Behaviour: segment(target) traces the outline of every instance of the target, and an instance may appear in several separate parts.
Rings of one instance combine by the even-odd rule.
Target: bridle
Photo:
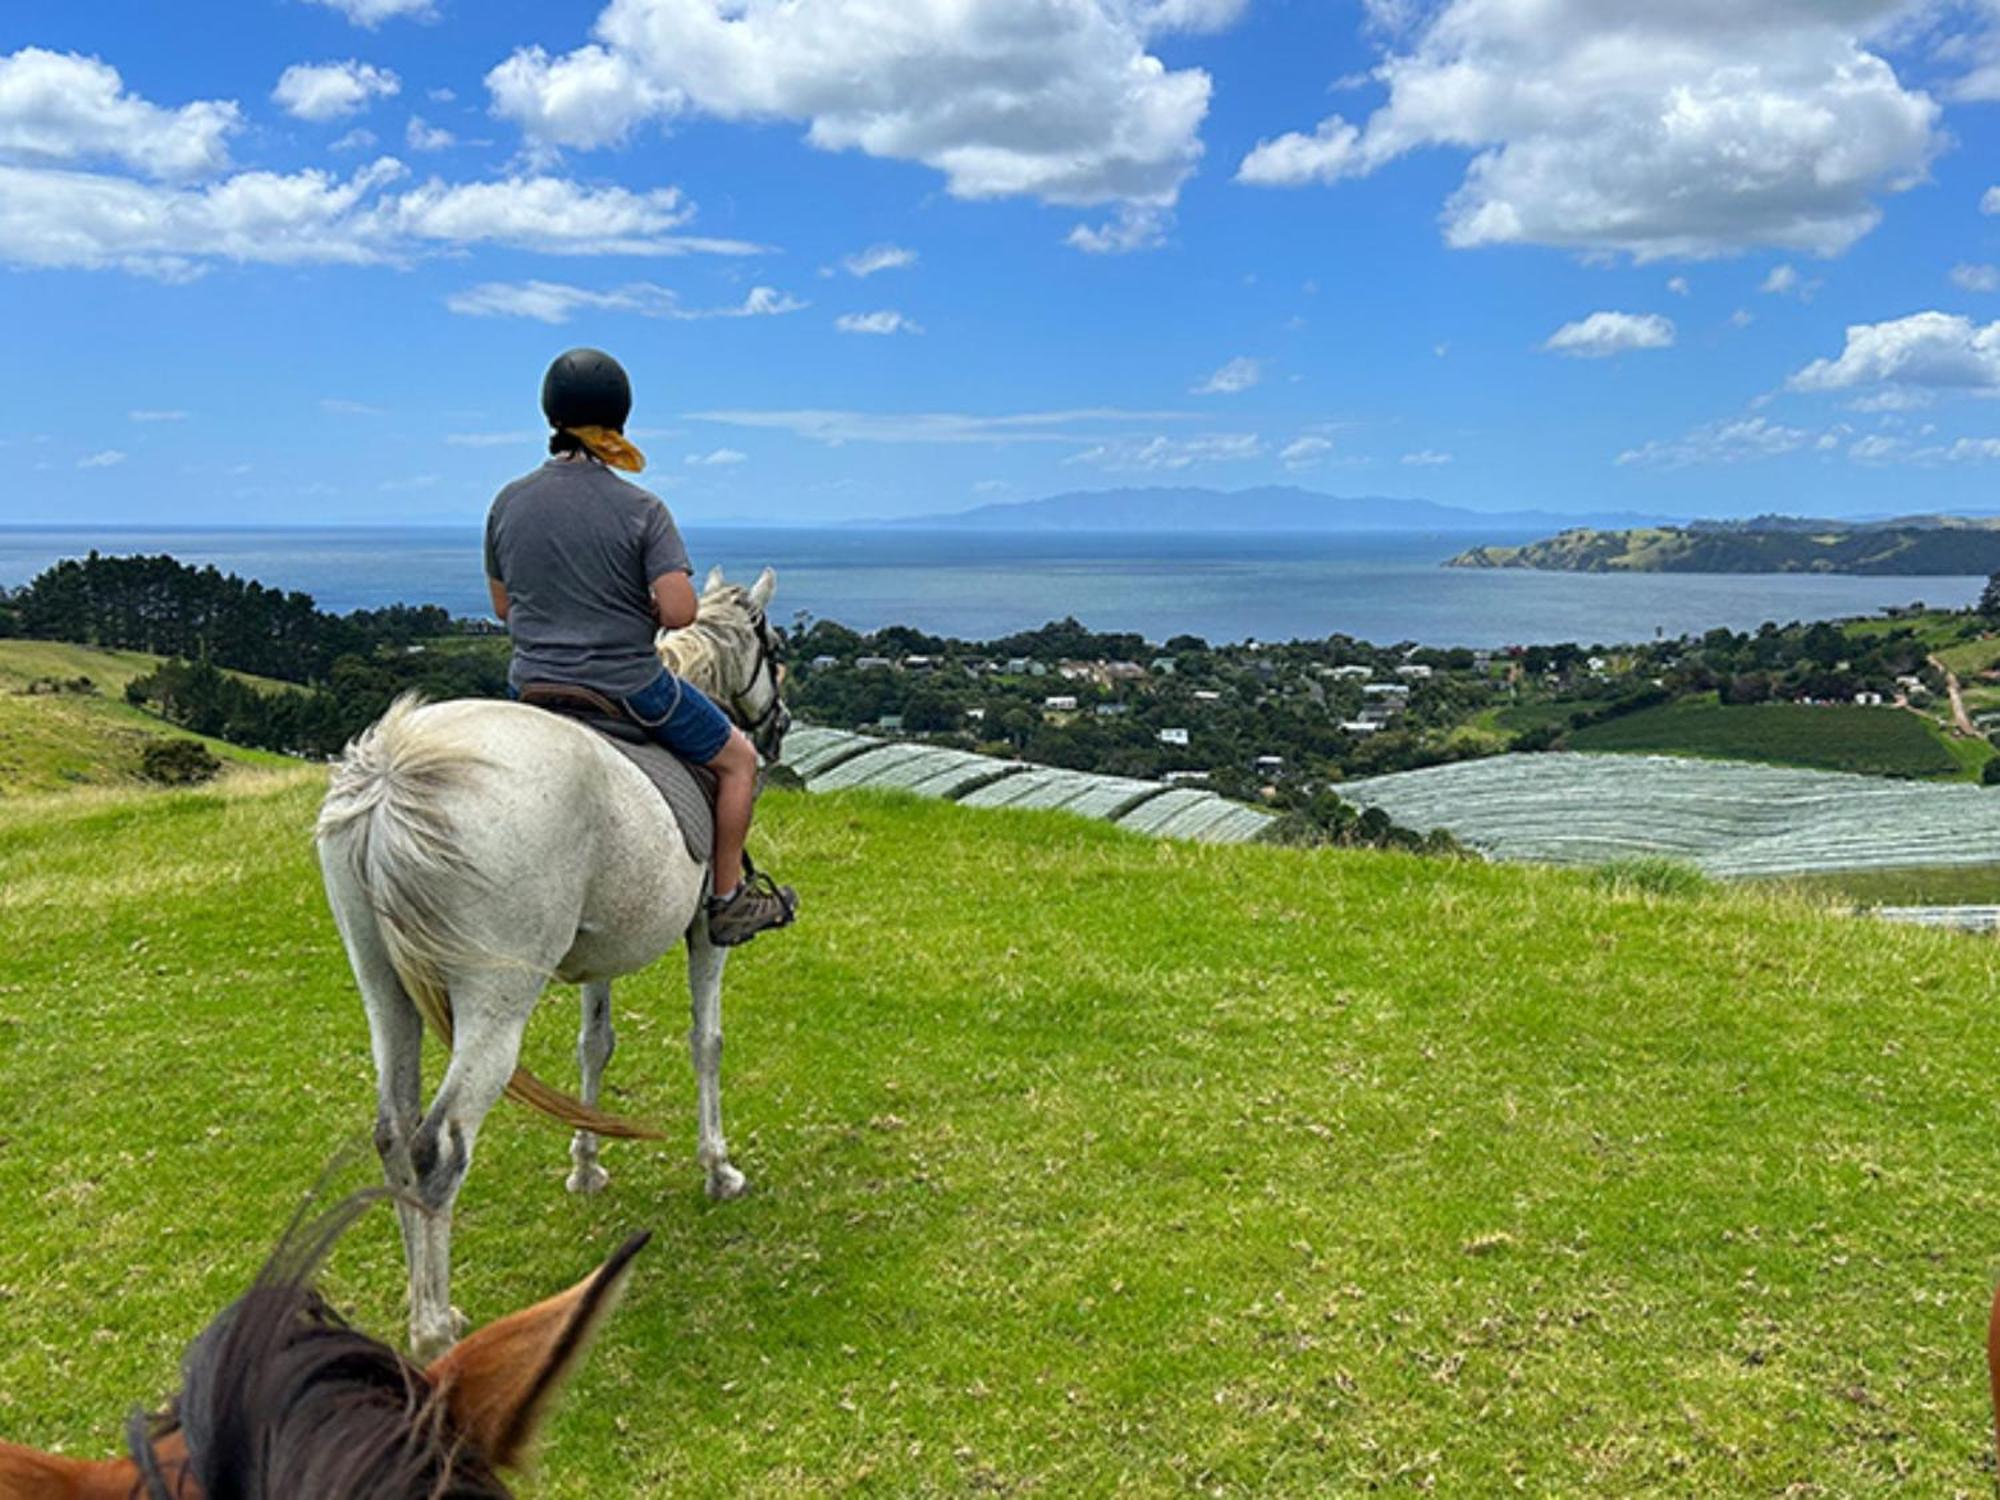
[[[732,699],[731,707],[737,721],[766,762],[776,763],[792,717],[782,698],[784,648],[782,640],[771,627],[766,612],[758,608],[752,622],[757,644],[757,656],[742,691]],[[753,714],[746,705],[751,693],[761,682],[768,695],[761,709]]]

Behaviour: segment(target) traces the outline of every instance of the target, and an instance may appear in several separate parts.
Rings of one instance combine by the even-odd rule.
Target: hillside
[[[1862,923],[1788,901],[1693,890],[1671,898],[1585,874],[1387,856],[1154,842],[1058,814],[970,810],[873,793],[769,796],[757,852],[805,893],[803,922],[731,962],[726,1112],[752,1197],[714,1209],[698,1193],[680,981],[671,968],[622,988],[609,1102],[672,1127],[666,1147],[610,1147],[608,1196],[565,1198],[563,1135],[505,1106],[490,1119],[458,1218],[458,1297],[475,1322],[565,1284],[637,1224],[657,1232],[628,1299],[556,1420],[536,1496],[965,1492],[1315,1495],[1410,1488],[1453,1494],[1980,1493],[1991,1479],[1980,1340],[2000,1238],[1992,1107],[2000,1031],[1977,1023],[2000,977],[1992,944]],[[108,1448],[126,1411],[166,1389],[185,1339],[243,1286],[302,1191],[337,1147],[366,1151],[373,1091],[364,1026],[309,852],[315,771],[195,793],[46,799],[0,807],[0,1431],[68,1451]],[[369,1327],[398,1326],[399,1247],[381,1216],[339,1251],[329,1289]],[[532,1024],[528,1060],[555,1081],[573,1078],[573,1014],[563,1005]]]
[[[1518,546],[1479,546],[1455,556],[1447,565],[1462,568],[1513,568],[1581,572],[1781,573],[1813,572],[1902,576],[1964,576],[2000,571],[2000,523],[1928,518],[1921,522],[1862,525],[1822,522],[1809,529],[1799,525],[1652,527],[1618,530],[1570,528],[1552,537]]]
[[[140,755],[145,744],[163,737],[200,739],[217,757],[235,764],[268,766],[288,763],[283,758],[185,732],[123,702],[124,684],[158,667],[160,659],[145,653],[103,650],[62,643],[0,639],[0,799],[48,792],[79,785],[125,786],[137,781]],[[96,692],[28,695],[27,688],[36,681],[70,682],[87,677]]]

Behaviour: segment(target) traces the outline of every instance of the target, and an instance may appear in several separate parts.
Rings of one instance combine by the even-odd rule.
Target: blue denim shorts
[[[732,724],[714,702],[691,684],[664,669],[651,685],[621,699],[628,713],[648,730],[653,738],[686,760],[705,765],[722,752],[732,733]]]

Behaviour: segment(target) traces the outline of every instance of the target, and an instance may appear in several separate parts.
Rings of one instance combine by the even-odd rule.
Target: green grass
[[[1866,906],[1893,905],[1933,906],[1952,905],[2000,905],[2000,862],[1990,865],[1830,872],[1822,875],[1790,877],[1778,884],[1808,895]]]
[[[804,892],[803,921],[731,962],[726,1110],[751,1197],[711,1208],[698,1192],[681,981],[666,968],[620,987],[610,1103],[669,1123],[671,1144],[609,1147],[612,1190],[590,1202],[564,1196],[562,1134],[506,1105],[490,1119],[458,1217],[457,1299],[478,1322],[568,1284],[636,1225],[657,1231],[630,1295],[557,1418],[533,1495],[1108,1494],[1978,1494],[1993,1482],[1980,1339],[2000,1247],[2000,1029],[1991,1024],[2000,946],[1854,921],[1792,898],[1385,854],[1156,844],[1053,814],[991,813],[884,797],[774,794],[763,803],[758,854]],[[107,1450],[131,1405],[164,1394],[185,1341],[244,1285],[299,1195],[336,1147],[364,1143],[373,1108],[365,1029],[309,853],[315,774],[174,795],[85,794],[0,807],[0,1434],[74,1452]],[[336,1256],[330,1288],[370,1328],[399,1329],[399,1252],[387,1217],[367,1221]],[[528,1060],[548,1078],[573,1080],[574,1009],[563,1003],[531,1026]]]
[[[130,786],[138,781],[141,751],[150,740],[165,737],[197,739],[230,764],[269,767],[293,764],[284,757],[238,747],[177,728],[122,701],[123,686],[133,678],[152,671],[160,659],[142,653],[105,651],[62,643],[0,640],[0,799],[36,795],[75,786]],[[33,680],[49,677],[65,680],[88,676],[100,691],[95,695],[24,695],[22,689]]]
[[[1889,708],[1779,704],[1724,706],[1709,700],[1688,698],[1572,732],[1567,746],[1578,751],[1623,751],[1685,754],[1903,777],[1950,777],[1967,775],[1973,767],[1950,752],[1938,727],[1922,716]]]
[[[1499,730],[1516,734],[1553,725],[1566,726],[1576,714],[1593,706],[1588,701],[1573,700],[1529,701],[1510,704],[1491,711],[1493,727]]]

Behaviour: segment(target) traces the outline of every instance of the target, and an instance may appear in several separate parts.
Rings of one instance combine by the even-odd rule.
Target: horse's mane
[[[717,702],[726,702],[736,687],[721,680],[725,661],[754,645],[756,633],[755,612],[745,586],[725,583],[708,587],[701,596],[696,621],[677,631],[659,633],[656,645],[664,665]]]
[[[184,1357],[182,1392],[162,1417],[135,1414],[126,1433],[147,1500],[174,1500],[180,1475],[162,1472],[153,1444],[178,1427],[187,1442],[187,1467],[206,1500],[298,1500],[321,1496],[353,1500],[505,1500],[510,1493],[483,1456],[464,1447],[447,1422],[443,1405],[426,1374],[391,1347],[350,1327],[310,1286],[313,1275],[342,1232],[386,1192],[380,1189],[355,1195],[313,1221],[302,1210],[248,1292],[209,1324]]]

